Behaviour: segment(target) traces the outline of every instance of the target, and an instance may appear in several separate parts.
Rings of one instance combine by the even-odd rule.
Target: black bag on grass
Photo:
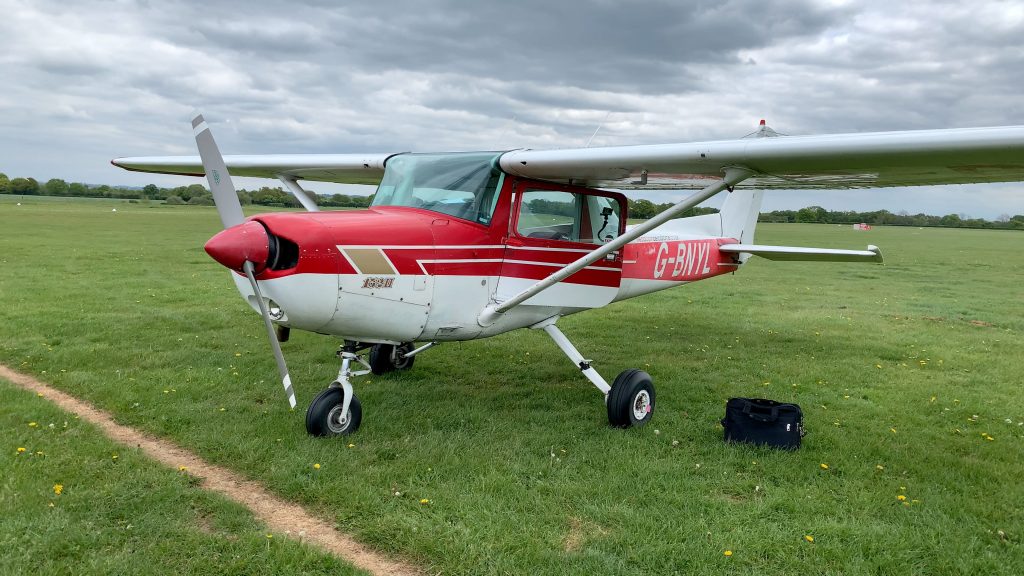
[[[798,449],[804,432],[802,424],[802,411],[797,404],[786,404],[766,399],[731,398],[727,401],[725,418],[721,422],[724,428],[724,439],[728,442],[742,442],[787,449]]]

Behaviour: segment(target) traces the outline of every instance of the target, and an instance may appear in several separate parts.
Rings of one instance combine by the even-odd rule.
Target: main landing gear
[[[637,427],[645,425],[653,416],[655,404],[655,391],[650,375],[640,369],[628,369],[620,373],[610,386],[591,365],[591,361],[583,358],[581,354],[555,325],[557,316],[543,321],[530,327],[536,329],[543,329],[566,355],[599,390],[604,393],[609,423],[614,427]]]
[[[381,374],[395,370],[405,370],[412,367],[415,353],[434,345],[429,344],[414,351],[410,342],[396,346],[387,344],[366,345],[351,341],[346,341],[337,354],[341,359],[341,366],[337,378],[329,387],[314,398],[306,412],[306,427],[309,434],[316,436],[334,436],[351,434],[359,428],[362,416],[361,405],[354,393],[351,378],[368,374]],[[366,348],[369,348],[369,361],[363,358]]]

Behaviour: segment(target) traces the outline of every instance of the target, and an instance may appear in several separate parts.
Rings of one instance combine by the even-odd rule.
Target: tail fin
[[[762,202],[763,191],[757,190],[734,190],[728,194],[720,211],[723,236],[734,238],[743,244],[752,244],[754,240],[754,234]]]

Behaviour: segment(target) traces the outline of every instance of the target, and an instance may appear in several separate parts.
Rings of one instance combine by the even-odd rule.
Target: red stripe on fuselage
[[[675,281],[694,281],[734,271],[736,262],[733,256],[719,251],[719,245],[729,243],[735,243],[736,239],[724,238],[711,239],[634,243],[626,245],[624,253],[623,278]]]

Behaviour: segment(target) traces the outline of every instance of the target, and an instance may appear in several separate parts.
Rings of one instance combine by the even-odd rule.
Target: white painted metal
[[[542,180],[583,183],[589,186],[629,189],[692,189],[706,187],[708,178],[718,178],[723,166],[742,165],[755,172],[755,176],[741,185],[750,189],[855,188],[1011,181],[1024,181],[1024,126],[1002,127],[757,138],[695,143],[550,150],[515,150],[500,157],[500,167],[510,174]],[[646,170],[647,179],[640,178]]]
[[[753,189],[854,188],[1015,181],[1024,181],[1024,126],[997,127],[741,139],[706,142],[552,150],[515,150],[501,155],[499,166],[509,174],[549,181],[582,183],[589,186],[625,189],[699,189],[720,176],[723,167],[742,164],[756,173],[740,186]],[[383,175],[385,162],[392,154],[273,154],[225,156],[226,164],[232,175],[271,178],[286,175],[299,179],[356,184],[378,184]],[[111,163],[129,170],[202,176],[204,172],[197,156],[121,157]]]
[[[352,384],[350,380],[352,377],[365,375],[371,372],[369,364],[358,354],[346,350],[342,350],[341,355],[341,366],[336,380],[332,382],[331,387],[336,387],[340,386],[343,390],[343,398],[342,413],[346,419],[350,415],[349,411],[354,392]],[[355,371],[351,370],[351,365],[353,361],[357,362],[364,367],[364,370]]]
[[[611,302],[618,292],[618,287],[598,286],[561,282],[553,285],[548,289],[538,293],[525,300],[524,304],[534,306],[563,306],[582,309],[602,307]],[[505,302],[535,285],[538,281],[533,279],[504,276],[500,278],[495,296],[495,302],[500,303]]]
[[[271,279],[260,280],[261,291],[265,299],[272,300],[281,310],[284,316],[277,321],[293,328],[317,332],[322,332],[327,324],[332,320],[339,305],[339,276],[334,274],[319,274],[306,273],[290,275]],[[234,273],[230,273],[237,289],[253,309],[259,312],[259,306],[251,286],[245,277]]]
[[[607,396],[611,388],[610,386],[591,365],[591,361],[584,358],[573,345],[556,326],[557,317],[553,317],[540,323],[531,327],[537,329],[543,329],[563,352],[584,375],[603,393]]]
[[[228,155],[223,157],[230,174],[237,176],[276,179],[283,175],[306,180],[358,184],[377,185],[383,175],[385,162],[392,154],[271,154],[267,155]],[[159,156],[155,157],[129,157],[112,160],[112,164],[128,170],[136,171],[201,176],[205,173],[199,156]]]
[[[785,261],[821,261],[844,262],[876,262],[881,263],[883,259],[879,247],[870,244],[866,250],[850,250],[804,247],[777,246],[744,244],[727,244],[719,247],[722,252],[739,254],[744,253],[759,256],[770,260]]]
[[[421,352],[440,344],[438,341],[433,341],[426,344],[408,352],[402,355],[401,354],[401,358],[407,359],[413,357]]]
[[[307,191],[300,186],[294,177],[282,174],[277,177],[292,193],[306,210],[312,212],[320,211],[318,207]]]
[[[651,409],[651,398],[649,392],[645,390],[640,390],[634,398],[631,406],[634,418],[638,421],[643,420],[649,413]]]
[[[478,320],[483,327],[493,323],[499,315],[521,304],[530,298],[574,274],[580,270],[671,219],[683,211],[692,207],[722,191],[742,181],[751,175],[751,171],[738,167],[730,167],[726,169],[724,178],[709,185],[647,221],[631,229],[614,240],[598,248],[511,298],[499,304],[488,306],[481,314]]]

